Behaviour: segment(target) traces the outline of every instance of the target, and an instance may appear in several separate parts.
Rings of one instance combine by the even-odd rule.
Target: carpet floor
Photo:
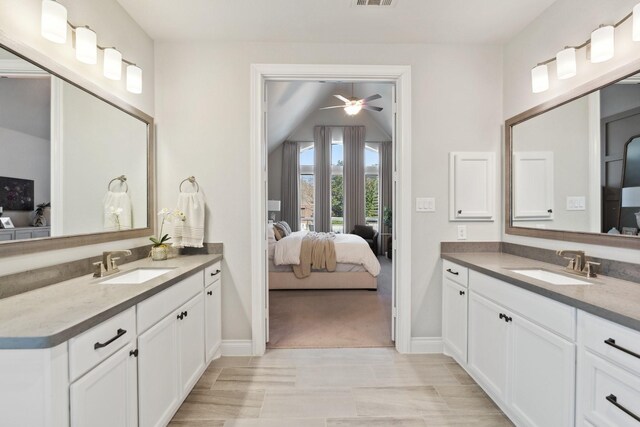
[[[391,339],[391,260],[379,255],[381,272],[378,278],[378,291],[360,290],[275,290],[269,292],[269,332],[270,338],[267,348],[331,348],[386,347],[393,346]]]

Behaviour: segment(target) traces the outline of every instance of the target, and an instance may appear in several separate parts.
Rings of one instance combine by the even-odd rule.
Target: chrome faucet
[[[103,259],[101,262],[97,262],[93,264],[95,267],[94,277],[102,277],[110,275],[120,271],[116,262],[121,257],[113,257],[113,255],[120,255],[129,256],[133,253],[129,250],[118,250],[116,251],[107,251],[103,252]]]
[[[580,250],[558,250],[556,252],[558,256],[562,256],[569,262],[565,270],[571,273],[593,278],[597,277],[596,272],[596,267],[600,265],[600,263],[591,261],[587,261],[585,252]],[[573,257],[563,256],[570,253]]]

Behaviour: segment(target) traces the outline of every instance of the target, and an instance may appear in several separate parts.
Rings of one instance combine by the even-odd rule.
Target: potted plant
[[[46,202],[44,203],[38,204],[36,208],[35,213],[33,224],[34,227],[42,227],[47,225],[47,221],[45,215],[45,210],[51,206],[50,202]]]
[[[393,225],[392,218],[392,211],[389,207],[385,206],[383,209],[383,224],[387,227],[389,234],[387,237],[386,248],[386,254],[387,258],[392,259],[392,223]]]
[[[183,212],[176,209],[170,212],[167,208],[163,208],[158,214],[162,219],[159,237],[153,236],[149,238],[153,245],[151,251],[151,258],[156,261],[161,260],[166,260],[168,256],[170,243],[167,243],[171,238],[168,233],[163,235],[163,231],[165,222],[172,222],[176,220],[184,222],[186,218]]]

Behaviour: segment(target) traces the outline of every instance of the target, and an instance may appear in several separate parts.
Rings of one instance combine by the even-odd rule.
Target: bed
[[[309,276],[304,278],[299,278],[294,274],[292,265],[299,263],[299,244],[295,244],[304,237],[307,231],[294,232],[277,240],[273,232],[273,225],[269,224],[268,230],[269,256],[269,290],[329,289],[362,289],[377,290],[377,277],[380,271],[380,265],[376,257],[370,249],[366,241],[359,236],[348,234],[337,234],[334,239],[337,262],[335,271],[331,272],[324,270],[313,270]]]

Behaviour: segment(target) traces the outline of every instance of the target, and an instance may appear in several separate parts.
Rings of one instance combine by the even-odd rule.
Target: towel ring
[[[111,191],[111,184],[115,181],[119,181],[121,182],[121,186],[124,185],[125,187],[125,193],[128,192],[128,185],[126,181],[127,179],[125,175],[122,175],[113,179],[109,182],[107,187],[108,191]]]
[[[179,192],[183,193],[182,189],[182,185],[187,181],[196,186],[196,193],[200,192],[199,191],[199,185],[197,182],[195,177],[194,176],[190,176],[182,181],[179,186]]]

